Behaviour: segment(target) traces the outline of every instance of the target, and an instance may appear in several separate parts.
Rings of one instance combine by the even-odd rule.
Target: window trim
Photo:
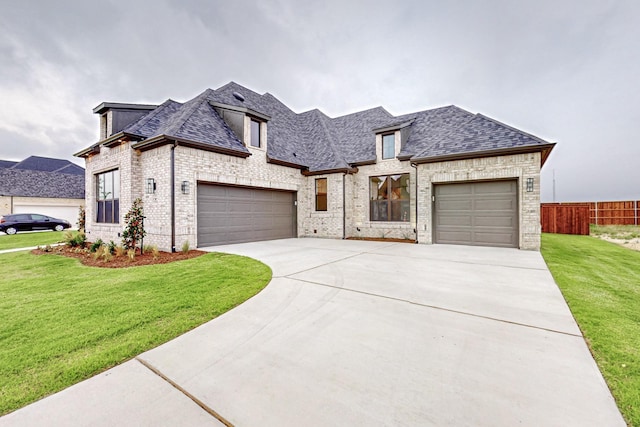
[[[249,146],[255,148],[263,148],[262,134],[261,129],[262,131],[262,122],[252,117],[250,117],[250,135]],[[258,145],[253,145],[254,139],[254,129],[253,124],[256,123],[258,132],[257,133],[257,141]]]
[[[396,158],[395,147],[395,143],[396,137],[395,132],[391,133],[386,133],[381,135],[381,156],[382,160],[388,160]],[[385,157],[385,138],[390,136],[393,137],[392,150],[393,154],[389,157]]]
[[[410,173],[402,172],[403,173],[384,175],[375,175],[369,176],[369,221],[374,222],[383,222],[406,223],[411,221],[410,203],[411,199],[410,192]],[[373,198],[372,194],[374,191],[372,187],[373,183],[373,178],[377,178],[384,182],[395,176],[399,176],[400,183],[405,175],[406,177],[406,186],[394,187],[388,181],[386,185],[386,195],[382,198]],[[374,209],[379,209],[377,204],[382,204],[383,201],[386,206],[386,219],[375,219]],[[393,188],[400,188],[400,198],[393,198]],[[393,215],[394,211],[400,212],[400,219],[391,219]],[[402,188],[404,188],[407,195],[406,198],[401,198],[402,194]],[[374,190],[379,193],[381,186],[376,186],[378,187]]]
[[[101,224],[119,224],[120,222],[119,210],[120,194],[120,171],[118,167],[113,169],[94,174],[95,180],[95,203],[96,211],[94,217],[95,222]],[[100,195],[100,177],[105,175],[105,190],[110,188],[106,186],[106,177],[110,175],[111,181],[111,187],[112,191],[104,193],[103,199]],[[109,208],[110,213],[109,215],[110,221],[107,220],[107,207]],[[112,195],[110,198],[106,197],[110,194]],[[102,203],[102,210],[100,207]],[[116,180],[116,174],[117,176],[117,183]],[[117,191],[117,198],[116,195],[116,189]]]
[[[328,180],[325,176],[325,178],[315,178],[315,211],[320,212],[324,212],[328,211]],[[324,181],[324,193],[319,192],[319,185],[317,185],[323,181]],[[324,208],[323,210],[318,201],[324,198]]]

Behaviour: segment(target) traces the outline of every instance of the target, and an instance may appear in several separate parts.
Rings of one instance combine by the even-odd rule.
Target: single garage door
[[[517,196],[518,187],[516,179],[506,181],[477,182],[435,185],[434,190],[435,196],[434,219],[434,239],[436,243],[507,247],[519,247],[518,230],[518,209]]]
[[[296,192],[206,184],[198,183],[198,247],[296,237],[297,233],[296,218]]]

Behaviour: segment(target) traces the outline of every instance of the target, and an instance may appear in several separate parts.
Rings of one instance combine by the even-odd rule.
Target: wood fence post
[[[595,213],[596,225],[598,225],[598,203],[596,200],[595,205]]]

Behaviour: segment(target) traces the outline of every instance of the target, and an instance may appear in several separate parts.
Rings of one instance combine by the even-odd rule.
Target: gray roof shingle
[[[125,133],[139,135],[143,140],[161,136],[174,137],[247,155],[249,151],[228,126],[210,103],[251,110],[257,114],[269,117],[267,137],[267,154],[270,159],[305,168],[312,172],[317,172],[347,169],[351,166],[376,161],[375,130],[399,126],[408,126],[408,137],[399,154],[400,159],[420,160],[477,152],[543,145],[547,142],[484,116],[471,113],[455,106],[442,107],[394,117],[382,107],[374,108],[331,119],[319,110],[295,113],[271,94],[259,94],[234,82],[231,82],[215,90],[208,89],[189,101],[184,103],[168,100],[157,108],[124,129]]]
[[[85,193],[85,182],[84,175],[69,174],[63,173],[44,171],[17,169],[2,168],[0,171],[0,195],[7,196],[33,197],[52,198],[63,198],[84,199]]]
[[[17,162],[10,168],[15,169],[41,171],[57,172],[80,175],[84,176],[84,168],[81,167],[67,160],[36,156],[31,156],[20,162]]]
[[[0,168],[10,168],[19,163],[14,161],[0,160]]]

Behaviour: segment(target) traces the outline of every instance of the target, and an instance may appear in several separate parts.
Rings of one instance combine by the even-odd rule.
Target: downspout
[[[417,245],[418,241],[418,173],[417,164],[413,163],[409,163],[411,164],[409,165],[415,169],[415,223],[415,227],[414,231],[415,235],[415,242]]]
[[[175,140],[174,143],[171,147],[170,164],[170,181],[171,209],[171,252],[174,253],[176,252],[175,245],[175,150],[177,143]]]
[[[344,172],[343,175],[342,185],[343,197],[343,233],[342,240],[346,239],[346,200],[345,187],[346,189],[345,181],[347,172]]]

